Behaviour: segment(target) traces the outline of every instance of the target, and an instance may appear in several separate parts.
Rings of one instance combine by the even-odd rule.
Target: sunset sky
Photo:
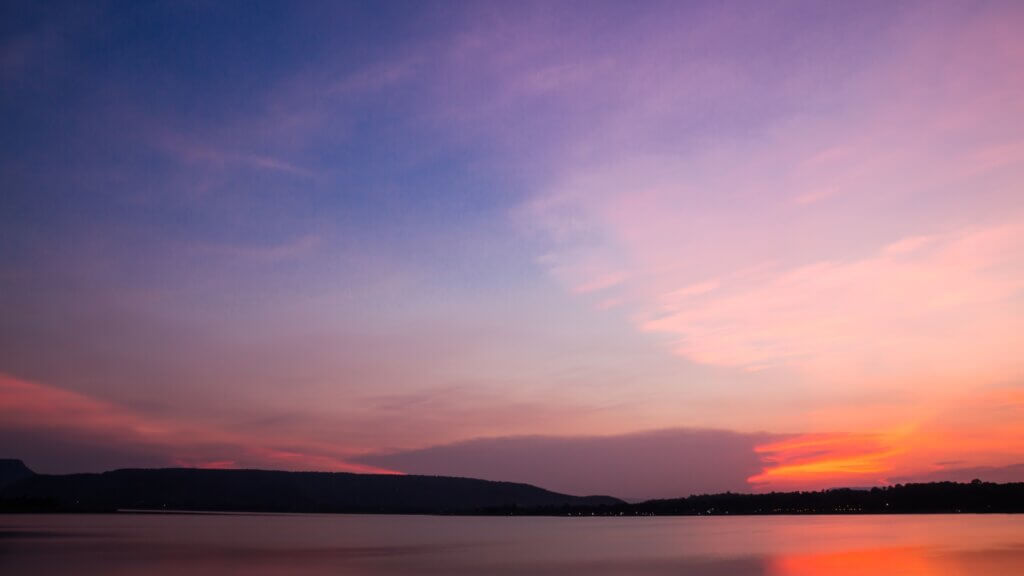
[[[120,467],[183,466],[444,474],[529,482],[558,491],[650,499],[701,492],[806,489],[948,479],[1024,480],[1024,6],[1023,2],[324,2],[15,2],[0,6],[0,457],[19,457],[38,472],[97,471]]]

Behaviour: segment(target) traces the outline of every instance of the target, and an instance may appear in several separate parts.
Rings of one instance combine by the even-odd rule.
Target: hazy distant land
[[[212,470],[181,468],[116,470],[99,474],[44,475],[34,473],[19,460],[0,460],[0,512],[111,512],[121,510],[216,511],[314,513],[509,514],[538,515],[690,515],[961,513],[1024,513],[1024,483],[1001,484],[976,481],[969,483],[938,482],[865,489],[836,489],[819,491],[754,494],[724,493],[631,503],[609,496],[574,496],[553,492],[527,484],[452,477],[251,470]]]

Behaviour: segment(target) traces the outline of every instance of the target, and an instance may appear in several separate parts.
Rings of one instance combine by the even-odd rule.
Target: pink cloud
[[[670,299],[686,299],[707,294],[717,290],[720,286],[719,280],[711,280],[689,285],[665,295]]]
[[[1024,274],[1014,266],[1024,259],[1024,224],[1013,223],[1002,227],[962,231],[939,239],[909,238],[887,246],[869,258],[849,261],[825,261],[724,284],[715,296],[693,303],[681,299],[640,324],[644,330],[675,335],[677,352],[699,363],[744,366],[767,364],[790,364],[813,370],[818,378],[845,371],[882,377],[919,374],[940,361],[948,372],[965,377],[986,372],[991,376],[1004,377],[1020,367],[1019,356],[1006,346],[1023,327],[1021,319],[1005,313],[1024,284]]]
[[[838,195],[840,190],[834,186],[831,187],[821,188],[806,192],[801,194],[794,199],[794,202],[800,205],[812,204],[829,198]]]
[[[52,441],[62,438],[73,438],[76,442],[102,449],[127,446],[163,459],[169,464],[207,468],[263,467],[281,469],[390,473],[390,471],[349,461],[351,454],[336,445],[298,436],[284,436],[268,429],[263,435],[249,430],[232,430],[213,423],[190,420],[185,417],[165,418],[152,416],[75,392],[0,374],[0,430],[44,433]],[[19,455],[31,459],[31,454]]]
[[[574,292],[583,294],[588,293],[602,291],[615,286],[621,283],[625,279],[625,275],[620,273],[609,273],[598,276],[578,285],[573,288]]]
[[[244,150],[238,145],[227,144],[219,146],[208,141],[172,131],[168,129],[160,129],[148,136],[151,144],[187,164],[203,164],[218,168],[244,168],[283,173],[305,178],[313,178],[313,172],[277,156]]]
[[[193,247],[202,252],[238,259],[260,262],[276,262],[290,260],[309,255],[323,245],[323,240],[320,236],[313,234],[304,234],[288,241],[264,246],[217,244],[197,244]]]
[[[933,242],[937,238],[930,236],[914,236],[912,237],[904,238],[885,247],[883,252],[887,255],[891,255],[910,254],[919,250]]]
[[[1019,10],[994,7],[975,12],[951,29],[927,15],[903,15],[886,42],[886,59],[853,74],[820,105],[829,112],[781,114],[742,138],[714,137],[693,148],[670,146],[651,123],[632,122],[638,108],[668,124],[685,122],[679,108],[662,108],[639,101],[590,135],[587,155],[567,154],[543,191],[523,208],[525,222],[548,240],[550,248],[542,263],[572,291],[590,298],[586,288],[614,276],[616,293],[640,330],[666,337],[675,352],[696,363],[747,370],[794,369],[816,384],[866,382],[866,386],[914,387],[927,378],[959,383],[1004,381],[1019,376],[1020,291],[1024,283],[1024,221],[1020,201],[1020,132],[1011,121],[1024,113],[1024,76],[1018,72],[1021,46],[1007,22],[1019,21]],[[805,95],[810,104],[818,92]]]
[[[741,135],[723,128],[690,145],[685,127],[706,123],[688,112],[704,110],[666,75],[663,91],[676,105],[663,107],[641,95],[619,111],[612,106],[568,152],[556,157],[550,176],[516,215],[526,231],[542,239],[544,256],[538,261],[567,292],[598,306],[612,295],[619,306],[609,313],[683,361],[657,380],[623,383],[622,390],[678,398],[679,404],[705,407],[700,413],[676,409],[677,422],[734,428],[736,423],[776,432],[798,431],[821,435],[817,460],[783,446],[762,449],[763,471],[749,476],[759,487],[865,485],[930,473],[934,462],[957,458],[967,467],[1001,467],[1022,462],[1021,428],[999,414],[1020,415],[1009,398],[988,399],[987,390],[1024,380],[1024,215],[1020,182],[1024,181],[1019,118],[1024,114],[1024,78],[1018,29],[1024,14],[1016,7],[993,5],[944,21],[950,15],[907,10],[876,43],[879,52],[827,89],[794,72],[792,109],[774,108],[773,94],[731,109],[744,118]],[[738,65],[736,82],[717,84],[724,106],[757,86],[757,77]],[[619,279],[610,294],[577,290],[612,275]]]

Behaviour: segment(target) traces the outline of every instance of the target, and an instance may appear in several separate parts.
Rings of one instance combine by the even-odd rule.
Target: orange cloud
[[[861,483],[873,485],[885,482],[881,479],[891,468],[891,459],[900,452],[888,443],[882,435],[854,434],[808,434],[756,446],[754,451],[759,454],[766,467],[761,473],[748,478],[748,483],[759,489],[815,489],[832,486],[854,485]]]
[[[815,489],[825,487],[880,485],[902,478],[950,479],[963,469],[991,470],[1016,468],[1024,458],[1024,390],[1015,387],[1002,387],[957,395],[936,405],[928,413],[911,421],[908,414],[900,421],[897,414],[889,416],[893,426],[882,431],[854,433],[822,433],[797,435],[779,441],[762,444],[754,447],[764,466],[760,473],[749,477],[748,482],[757,490]]]

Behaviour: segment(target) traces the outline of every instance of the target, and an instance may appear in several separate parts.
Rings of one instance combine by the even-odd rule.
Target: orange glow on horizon
[[[899,453],[881,435],[865,434],[808,434],[757,446],[755,450],[761,457],[766,466],[761,473],[748,478],[748,482],[756,488],[814,489],[839,485],[852,482],[884,483],[881,477],[892,470],[891,458]]]
[[[753,447],[762,464],[761,471],[745,479],[754,491],[816,490],[826,488],[883,485],[915,478],[944,479],[958,469],[1007,466],[1019,463],[1017,456],[1024,448],[1024,393],[1013,387],[993,388],[959,397],[913,424],[880,432],[798,434]],[[0,430],[38,430],[74,438],[76,442],[101,446],[117,446],[144,449],[174,465],[203,468],[261,468],[385,474],[403,473],[350,461],[359,456],[361,450],[295,433],[268,429],[230,428],[226,423],[157,416],[64,389],[0,374]]]
[[[1020,463],[1019,455],[1024,449],[1024,392],[1013,387],[998,387],[959,395],[936,405],[928,416],[918,416],[915,421],[894,422],[897,412],[886,418],[893,424],[882,430],[857,433],[817,433],[797,435],[756,446],[755,450],[764,465],[762,471],[748,478],[748,483],[756,490],[783,490],[880,485],[909,481],[913,478],[945,479],[943,472],[964,468],[998,467]]]

